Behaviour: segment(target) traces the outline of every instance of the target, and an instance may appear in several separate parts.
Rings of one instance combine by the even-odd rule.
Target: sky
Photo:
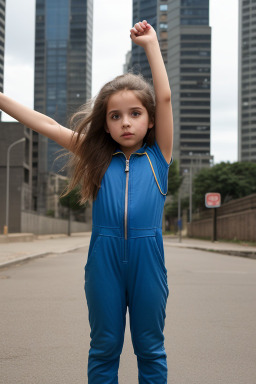
[[[224,161],[236,162],[238,158],[237,143],[238,136],[237,132],[238,76],[238,0],[210,0],[210,25],[212,29],[212,62],[211,85],[211,153],[214,157],[214,164]],[[35,0],[6,0],[6,35],[4,81],[4,92],[9,96],[29,107],[33,108],[34,77],[34,51],[35,29]],[[122,73],[126,53],[131,47],[130,32],[132,20],[132,0],[94,0],[92,90],[92,97],[98,92],[101,86],[116,76]],[[7,121],[13,120],[7,115],[3,114],[2,120]]]

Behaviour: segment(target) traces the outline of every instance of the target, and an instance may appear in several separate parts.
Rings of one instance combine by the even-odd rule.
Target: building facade
[[[3,92],[4,72],[4,58],[5,38],[5,0],[0,0],[0,92]],[[1,119],[1,114],[2,112],[0,110],[0,121]]]
[[[21,228],[21,217],[22,211],[30,211],[32,208],[32,131],[21,124],[17,122],[0,122],[0,197],[0,233],[3,233],[3,229],[6,224],[7,190],[7,154],[9,148],[9,211],[8,209],[9,219],[8,232],[20,232]],[[20,142],[13,144],[23,138],[25,142]]]
[[[153,27],[156,31],[158,35],[160,45],[165,64],[167,63],[167,0],[133,0],[133,25],[139,21],[147,20]],[[134,73],[141,73],[146,79],[150,80],[152,79],[151,72],[146,55],[143,48],[137,45],[132,44],[131,67]]]
[[[184,192],[188,193],[193,174],[202,168],[208,167],[212,164],[213,158],[210,154],[210,140],[211,132],[210,128],[211,82],[211,28],[209,25],[209,0],[168,0],[168,60],[167,69],[172,91],[172,99],[174,119],[174,138],[173,157],[179,161],[180,173],[185,175]]]
[[[256,4],[254,0],[239,0],[239,38],[238,83],[238,161],[247,161],[256,162],[256,113],[255,109],[256,105]]]
[[[35,49],[35,74],[34,109],[53,118],[61,124],[67,125],[70,115],[82,105],[91,95],[92,35],[93,0],[36,0],[36,26]],[[46,205],[45,197],[47,193],[47,172],[57,172],[65,176],[65,171],[61,170],[67,159],[54,160],[63,152],[58,152],[62,149],[57,143],[34,132],[33,137],[33,162],[34,172],[33,177],[34,199],[34,209],[44,213]]]

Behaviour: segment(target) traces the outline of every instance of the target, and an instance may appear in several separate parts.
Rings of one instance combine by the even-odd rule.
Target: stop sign
[[[221,206],[221,197],[220,193],[216,193],[212,192],[210,193],[206,193],[205,196],[205,206],[208,208],[216,208]]]

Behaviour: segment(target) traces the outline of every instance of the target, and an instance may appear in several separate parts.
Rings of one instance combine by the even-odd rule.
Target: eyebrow
[[[128,109],[131,110],[139,110],[137,109],[142,110],[144,109],[140,107],[132,107]],[[108,115],[114,113],[119,112],[119,110],[112,110],[108,112]]]

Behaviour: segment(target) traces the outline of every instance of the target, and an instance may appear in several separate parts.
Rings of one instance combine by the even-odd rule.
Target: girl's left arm
[[[136,24],[131,30],[131,38],[134,43],[143,47],[147,56],[149,64],[151,69],[155,93],[156,102],[155,121],[155,132],[156,140],[167,162],[169,163],[172,156],[173,140],[173,118],[171,98],[171,91],[167,74],[155,30],[145,20]]]

